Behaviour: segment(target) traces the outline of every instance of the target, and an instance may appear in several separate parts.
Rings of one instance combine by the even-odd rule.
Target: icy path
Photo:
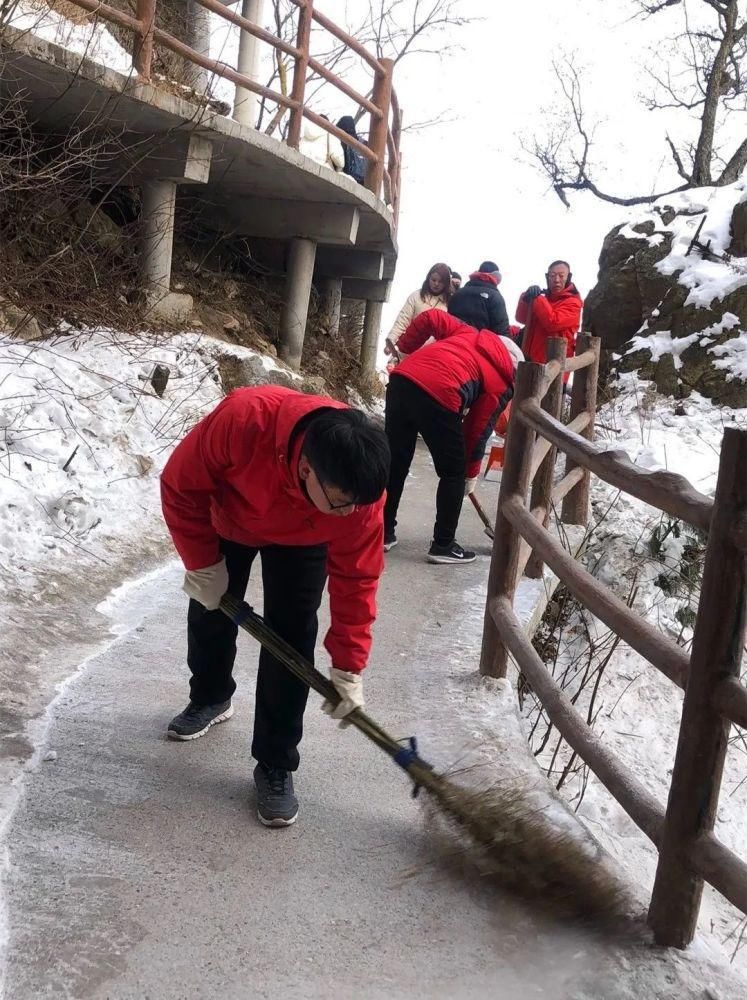
[[[124,634],[93,659],[58,699],[47,736],[46,760],[27,776],[24,797],[9,831],[10,865],[6,887],[10,940],[5,991],[7,1000],[54,998],[260,998],[463,998],[577,1000],[638,997],[739,999],[741,989],[699,960],[662,955],[638,944],[616,947],[586,931],[540,918],[530,908],[503,895],[494,885],[448,867],[430,840],[403,776],[356,732],[337,732],[311,696],[297,788],[302,806],[298,825],[286,831],[265,831],[255,819],[250,787],[249,739],[257,649],[247,636],[240,644],[235,718],[192,744],[172,744],[162,737],[167,720],[185,702],[184,611],[178,572],[172,569],[128,592],[112,611]],[[396,732],[419,734],[424,754],[448,767],[472,733],[456,702],[455,691],[470,683],[479,647],[480,602],[487,571],[487,541],[473,512],[465,508],[460,539],[484,553],[473,566],[427,567],[422,558],[432,519],[432,472],[421,454],[406,493],[398,548],[391,552],[381,594],[375,658],[366,679],[370,712]]]

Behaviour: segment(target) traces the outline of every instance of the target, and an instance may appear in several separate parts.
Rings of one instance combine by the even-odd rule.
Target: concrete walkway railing
[[[365,184],[367,189],[390,204],[396,222],[399,210],[401,113],[392,84],[394,62],[390,59],[378,59],[344,30],[314,8],[314,0],[292,0],[298,11],[296,44],[292,45],[263,28],[244,14],[258,11],[258,0],[244,0],[241,15],[219,0],[195,0],[201,7],[238,27],[241,32],[238,67],[233,68],[156,26],[157,0],[137,0],[135,17],[97,0],[71,0],[75,5],[134,33],[132,63],[139,80],[150,81],[154,43],[158,44],[180,56],[188,63],[227,79],[237,86],[233,117],[243,124],[252,124],[246,92],[260,96],[290,111],[286,143],[298,149],[304,117],[356,149],[367,161]],[[369,116],[369,135],[367,144],[356,140],[304,104],[309,70],[336,87]],[[311,27],[314,22],[359,56],[373,72],[370,97],[362,95],[310,54]],[[290,95],[265,87],[256,81],[256,39],[294,59],[294,68]]]

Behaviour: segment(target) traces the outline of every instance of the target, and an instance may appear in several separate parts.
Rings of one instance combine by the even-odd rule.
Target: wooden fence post
[[[592,418],[581,436],[593,441],[596,409],[597,386],[601,343],[600,338],[581,333],[577,337],[575,354],[579,355],[590,349],[595,351],[596,359],[592,365],[574,372],[570,416],[571,420],[584,411],[588,411]],[[590,472],[586,470],[582,479],[567,495],[563,501],[561,519],[563,523],[587,525],[589,513]],[[566,458],[565,475],[576,467],[576,463]]]
[[[747,519],[747,431],[727,427],[724,434],[712,520],[708,539],[699,603],[677,749],[648,920],[658,944],[684,948],[694,937],[704,882],[689,862],[690,849],[700,836],[713,830],[730,725],[714,706],[711,699],[718,683],[728,677],[739,677],[744,643],[747,594],[747,553],[739,544],[740,531],[743,544]]]
[[[552,447],[540,465],[533,481],[530,502],[530,510],[542,505],[546,511],[543,521],[544,527],[548,526],[552,503],[551,499],[557,451],[557,447]],[[561,373],[549,387],[542,401],[542,408],[556,419],[560,419],[562,409],[563,387],[563,377]],[[566,338],[550,338],[547,343],[547,362],[558,361],[562,366],[565,361],[567,348]],[[527,577],[538,579],[543,575],[543,563],[538,554],[532,553],[526,567],[525,573]]]
[[[136,16],[140,26],[140,34],[134,37],[133,65],[140,81],[145,82],[150,80],[154,38],[156,0],[137,0],[136,11]]]
[[[520,418],[520,406],[524,400],[541,395],[544,378],[544,365],[522,361],[518,366],[500,490],[490,571],[488,583],[480,666],[480,674],[493,677],[506,677],[508,655],[490,611],[491,604],[496,597],[505,595],[512,601],[516,587],[521,537],[501,511],[503,502],[516,495],[525,503],[528,490],[535,434]]]
[[[384,58],[380,60],[384,72],[376,73],[371,101],[382,113],[381,119],[372,114],[370,118],[368,146],[377,157],[376,161],[368,161],[364,186],[378,197],[381,189],[385,167],[393,75],[394,61]]]
[[[300,53],[295,62],[292,87],[290,96],[293,101],[298,102],[299,107],[291,110],[288,130],[287,145],[298,150],[303,122],[303,107],[310,50],[310,39],[312,23],[313,5],[313,0],[300,0],[299,7],[299,15],[296,45]]]

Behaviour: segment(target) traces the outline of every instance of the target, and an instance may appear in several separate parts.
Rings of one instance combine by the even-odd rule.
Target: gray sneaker
[[[197,706],[190,702],[186,708],[170,721],[167,731],[167,735],[170,739],[184,741],[194,740],[204,735],[214,725],[230,719],[233,714],[233,707],[230,699],[221,703],[203,706]]]
[[[288,827],[296,822],[298,811],[298,802],[294,792],[292,774],[287,770],[271,767],[261,762],[254,768],[254,779],[257,791],[257,806],[258,818],[263,825],[270,827]]]

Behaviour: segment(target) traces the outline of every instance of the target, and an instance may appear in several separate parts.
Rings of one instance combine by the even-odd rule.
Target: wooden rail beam
[[[625,769],[616,756],[603,744],[549,673],[545,665],[524,633],[507,597],[499,595],[489,603],[489,610],[503,641],[538,697],[552,722],[568,743],[586,763],[644,833],[657,845],[660,838],[664,810],[652,794]]]
[[[551,448],[554,447],[553,443],[550,439],[540,435],[538,437],[533,450],[531,472],[530,479],[533,481],[539,467]],[[583,431],[588,424],[591,418],[588,413],[583,412],[567,425],[561,425],[573,433],[578,434]],[[585,472],[582,467],[581,472]]]
[[[196,0],[196,2],[225,20],[236,25],[248,33],[279,51],[296,59],[301,55],[300,49],[275,35],[233,10],[220,0]]]
[[[689,660],[684,650],[642,619],[621,600],[579,565],[577,561],[559,545],[525,508],[518,496],[509,497],[501,506],[503,515],[540,555],[574,595],[599,618],[678,686],[684,688],[686,683]]]
[[[547,389],[540,405],[542,409],[559,421],[561,417],[563,389],[562,374],[566,357],[567,343],[566,338],[548,338],[546,349],[549,365],[546,365],[545,378],[549,366],[558,367],[558,373]],[[532,476],[532,483],[530,501],[530,510],[542,506],[546,512],[541,522],[545,528],[548,522],[552,499],[552,490],[557,451],[555,446],[550,441],[550,448]],[[533,579],[540,579],[543,574],[543,563],[539,553],[534,552],[527,563],[525,571],[526,576]],[[538,438],[535,453],[540,443]]]
[[[571,400],[571,420],[584,411],[590,414],[590,421],[583,432],[583,437],[592,442],[594,438],[594,426],[596,411],[596,399],[601,340],[586,334],[579,334],[576,343],[576,358],[571,360],[566,366],[567,370],[573,370],[572,365],[573,360],[581,360],[585,354],[590,353],[594,355],[593,361],[575,371]],[[579,483],[565,498],[562,505],[561,520],[566,523],[586,525],[589,518],[590,477],[588,471]],[[577,464],[571,455],[567,453],[565,471],[570,472]]]
[[[574,372],[593,365],[597,362],[597,351],[593,349],[583,350],[581,354],[577,354],[566,361],[565,368],[565,372]],[[598,338],[589,338],[593,340]]]
[[[714,687],[724,678],[739,678],[744,646],[747,609],[747,558],[731,541],[732,526],[747,511],[747,432],[728,427],[724,433],[712,518],[706,552],[697,619],[695,625],[690,666],[657,872],[649,912],[649,921],[658,944],[683,948],[694,938],[703,886],[703,876],[693,868],[690,856],[694,844],[713,830],[730,727],[713,703]]]
[[[700,875],[704,878],[727,899],[747,915],[747,864],[720,842],[712,832],[699,837],[690,850],[690,860]]]
[[[324,130],[357,149],[369,162],[378,162],[375,153],[364,143],[350,136],[342,130],[332,123],[307,107],[303,107],[302,110],[302,115],[312,121]]]
[[[370,119],[368,144],[377,159],[369,163],[366,173],[365,186],[379,198],[382,186],[385,163],[389,116],[391,101],[394,61],[390,59],[380,59],[382,70],[375,75],[372,95],[374,105],[381,111],[381,116],[371,115]]]
[[[376,118],[382,118],[382,111],[366,97],[347,84],[334,73],[316,59],[310,56],[308,60],[308,65],[311,70],[331,84]],[[220,0],[209,0],[220,5]],[[199,0],[200,3],[206,0]]]
[[[747,730],[747,690],[737,677],[727,677],[717,683],[713,693],[712,700],[713,707],[719,711],[729,721]]]
[[[501,638],[490,610],[491,601],[498,596],[505,597],[512,603],[518,578],[521,549],[521,537],[504,514],[506,501],[510,497],[517,497],[517,503],[523,503],[529,489],[531,461],[535,433],[525,422],[512,417],[509,425],[495,527],[495,533],[488,584],[479,673],[486,676],[505,677],[508,663],[506,647]],[[537,396],[544,380],[544,366],[522,361],[517,369],[513,401],[514,406]]]
[[[572,458],[575,465],[583,466],[605,481],[631,495],[702,530],[707,531],[710,524],[713,502],[710,498],[699,492],[682,476],[666,471],[649,472],[635,465],[624,451],[608,449],[602,444],[589,442],[570,430],[544,412],[535,400],[526,400],[521,406],[522,420]]]
[[[161,29],[154,28],[154,41],[181,56],[186,60],[217,74],[238,85],[270,100],[293,110],[298,106],[292,99],[258,84],[247,76],[233,69],[226,64],[203,55],[196,50],[177,39]],[[73,0],[79,4],[88,4],[92,0]],[[101,5],[96,4],[97,11],[101,14]]]
[[[154,38],[156,0],[137,0],[136,11],[139,29],[135,36],[133,55],[133,65],[140,80],[144,82],[150,81],[152,61]]]
[[[335,24],[332,20],[315,8],[312,13],[313,20],[353,51],[369,64],[376,74],[382,73],[384,69],[384,60],[380,61],[374,56],[357,40]],[[292,0],[296,6],[302,6],[303,0]]]
[[[313,12],[313,0],[303,0],[299,5],[299,10],[296,47],[299,52],[295,59],[291,98],[294,103],[294,107],[289,120],[287,142],[292,148],[298,149],[302,128],[304,99],[309,58],[310,40]]]

